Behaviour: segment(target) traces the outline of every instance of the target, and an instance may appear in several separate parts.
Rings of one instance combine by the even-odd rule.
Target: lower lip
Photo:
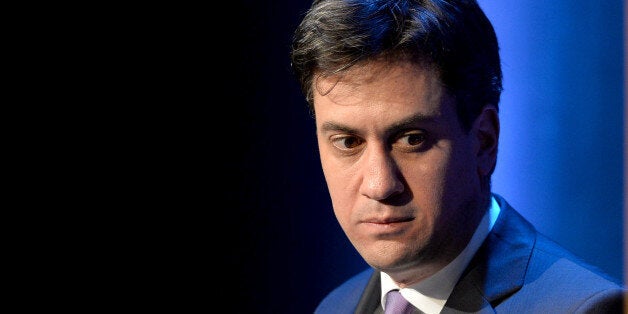
[[[409,227],[408,221],[399,221],[401,222],[383,223],[364,223],[364,226],[371,232],[383,234],[389,234],[398,233],[403,231]]]

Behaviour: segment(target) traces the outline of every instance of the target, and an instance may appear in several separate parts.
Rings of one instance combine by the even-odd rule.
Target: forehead
[[[445,91],[441,83],[439,74],[433,68],[419,64],[406,61],[371,61],[367,63],[359,64],[340,74],[329,76],[320,76],[314,83],[314,106],[317,120],[337,118],[358,118],[357,115],[368,115],[375,119],[395,118],[402,119],[407,115],[421,114],[435,116],[441,114]]]

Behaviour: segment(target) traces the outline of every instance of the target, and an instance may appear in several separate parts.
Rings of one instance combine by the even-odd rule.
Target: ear
[[[494,105],[487,105],[483,110],[474,123],[474,127],[479,145],[477,154],[478,166],[478,174],[481,176],[487,176],[491,175],[495,168],[496,164],[498,145],[499,133],[500,129],[498,113]]]

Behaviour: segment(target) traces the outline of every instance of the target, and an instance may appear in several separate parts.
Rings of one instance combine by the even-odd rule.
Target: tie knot
[[[409,314],[414,312],[414,308],[401,294],[398,290],[392,290],[387,293],[386,299],[385,314]]]

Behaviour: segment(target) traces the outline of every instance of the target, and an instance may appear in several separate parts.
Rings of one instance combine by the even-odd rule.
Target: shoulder
[[[518,270],[523,275],[509,278],[515,282],[519,282],[519,286],[511,296],[503,299],[502,306],[518,310],[535,312],[547,311],[577,313],[591,311],[609,313],[614,313],[621,308],[623,296],[626,292],[625,288],[619,280],[608,275],[598,268],[583,260],[564,247],[539,232],[528,222],[504,201],[503,203],[504,214],[491,242],[491,252],[500,251],[492,258],[497,258],[507,262],[495,268],[501,274]],[[502,279],[494,281],[503,283]],[[519,255],[515,259],[512,255]]]
[[[371,267],[365,270],[352,277],[330,292],[320,303],[315,311],[316,314],[331,313],[353,313],[369,281],[373,275],[374,271]]]
[[[600,270],[575,256],[570,252],[539,233],[530,259],[522,288],[509,299],[504,301],[504,308],[510,307],[522,310],[529,310],[534,313],[548,311],[558,313],[620,313],[623,306],[623,297],[626,291],[619,281],[609,276]]]
[[[624,288],[619,280],[610,276],[600,269],[579,258],[563,247],[541,234],[538,234],[526,277],[526,284],[532,287],[537,291],[546,291],[547,295],[557,297],[561,296],[573,300],[583,300],[583,306],[601,302],[614,302],[621,298]]]

